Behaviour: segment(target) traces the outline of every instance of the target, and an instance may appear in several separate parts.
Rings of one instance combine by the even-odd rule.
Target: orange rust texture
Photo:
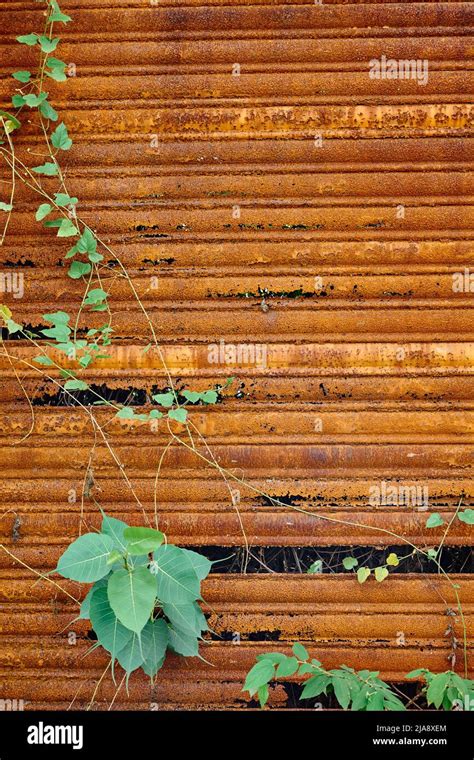
[[[156,493],[160,520],[170,539],[183,545],[243,547],[241,520],[251,546],[376,546],[440,540],[442,528],[425,535],[426,512],[407,506],[369,506],[369,488],[385,480],[408,486],[428,485],[430,504],[448,521],[462,496],[465,507],[473,504],[474,366],[471,291],[453,292],[452,274],[472,265],[474,109],[470,103],[473,3],[304,1],[184,0],[62,0],[75,22],[64,31],[61,58],[76,65],[77,75],[63,85],[47,82],[51,97],[75,142],[64,158],[70,192],[80,198],[81,215],[119,252],[153,321],[166,361],[179,388],[207,389],[235,374],[237,382],[215,408],[193,410],[193,420],[222,464],[276,498],[287,498],[307,513],[269,505],[242,488],[239,518],[220,477],[182,447],[169,450]],[[170,657],[155,687],[135,675],[114,706],[129,709],[243,708],[242,680],[258,653],[299,639],[329,666],[370,667],[395,680],[414,667],[448,668],[447,611],[456,605],[450,587],[437,576],[405,575],[359,585],[348,576],[212,575],[204,587],[212,628],[224,638],[210,642],[203,655],[215,666]],[[80,505],[67,502],[71,492],[81,493],[93,437],[87,417],[76,408],[37,406],[32,436],[22,443],[32,418],[9,361],[0,357],[1,542],[36,571],[49,571],[78,528]],[[99,651],[82,658],[89,645],[86,623],[72,626],[75,606],[46,582],[33,586],[32,575],[3,552],[0,556],[0,698],[22,699],[36,708],[86,707],[107,660]],[[1,294],[19,321],[38,327],[47,310],[76,311],[83,286],[65,278],[64,245],[33,222],[37,200],[21,186],[8,237],[0,253],[0,271],[24,274],[24,298]],[[88,380],[108,389],[142,393],[167,387],[157,354],[143,352],[149,329],[122,278],[109,281],[116,343],[87,373]],[[167,436],[117,420],[107,425],[111,440],[149,515],[153,512],[155,473]],[[14,85],[10,72],[34,66],[32,50],[14,43],[14,36],[42,25],[37,3],[12,0],[0,10],[0,100],[7,105]],[[136,524],[142,520],[106,450],[98,445],[94,458],[95,493],[106,511]],[[369,79],[369,59],[429,59],[428,82]],[[217,364],[210,361],[209,346],[220,342],[265,345],[264,364],[242,358]],[[37,402],[56,399],[57,387],[24,365],[20,372],[24,390]],[[36,166],[40,138],[33,122],[24,126],[18,141],[22,161]],[[471,646],[474,593],[468,574],[458,576]],[[446,542],[452,546],[472,545],[472,529],[455,520]],[[110,703],[116,688],[106,678],[97,696],[99,709]],[[96,507],[86,498],[83,516],[92,527],[98,524]],[[38,350],[17,343],[15,352],[29,362]],[[102,325],[104,316],[86,314],[80,327]],[[285,704],[281,687],[272,692],[273,705]],[[320,520],[319,515],[359,524],[351,526]],[[279,643],[254,640],[263,631]],[[373,528],[389,529],[402,538],[390,538]],[[75,647],[68,642],[69,630],[78,632]],[[78,584],[63,584],[75,596]],[[111,415],[98,409],[101,424]],[[396,644],[402,630],[406,645]]]

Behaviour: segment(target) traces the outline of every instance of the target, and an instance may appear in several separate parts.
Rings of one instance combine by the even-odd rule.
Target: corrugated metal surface
[[[64,35],[63,59],[77,65],[77,77],[49,89],[76,143],[66,160],[70,188],[83,200],[83,216],[114,245],[135,277],[178,385],[204,389],[234,373],[240,384],[214,410],[196,410],[192,416],[221,462],[265,491],[312,512],[388,529],[419,543],[427,513],[406,507],[368,507],[369,487],[383,480],[428,485],[431,504],[448,516],[463,494],[465,505],[473,503],[473,406],[472,294],[452,291],[452,273],[472,264],[473,108],[470,103],[473,3],[455,2],[274,2],[166,0],[155,6],[146,0],[62,1],[75,20]],[[240,633],[240,644],[215,639],[203,653],[212,664],[171,660],[152,693],[145,679],[132,678],[129,698],[120,694],[116,707],[242,707],[241,682],[256,653],[276,644],[255,638],[303,639],[331,665],[369,666],[394,679],[418,665],[445,670],[450,649],[445,610],[456,605],[449,587],[437,576],[406,575],[361,587],[347,577],[213,575],[204,588],[214,629],[225,638]],[[67,504],[69,489],[81,490],[92,438],[85,418],[77,409],[37,406],[34,434],[24,443],[12,446],[30,427],[29,411],[8,362],[0,360],[2,506],[1,535],[14,553],[32,567],[49,570],[77,529],[79,506]],[[67,644],[73,607],[46,584],[33,585],[30,574],[1,554],[0,697],[21,698],[38,707],[86,706],[107,659],[98,653],[80,659],[88,645],[84,624],[75,646]],[[239,521],[224,484],[187,451],[172,448],[157,492],[162,524],[173,541],[189,545],[242,546]],[[0,265],[25,274],[25,299],[13,302],[17,318],[36,326],[56,302],[72,310],[81,291],[58,264],[65,249],[33,222],[34,200],[20,189],[21,205],[13,217]],[[388,543],[380,532],[328,523],[289,509],[270,507],[252,493],[243,493],[240,511],[249,542],[255,546],[367,546]],[[114,389],[142,391],[167,384],[156,358],[141,353],[148,327],[118,278],[111,289],[118,343],[89,373],[89,380]],[[143,502],[152,509],[155,470],[166,438],[116,423],[109,427],[119,455]],[[0,10],[1,98],[6,101],[12,87],[11,70],[26,67],[32,53],[13,42],[14,35],[39,26],[40,15],[35,3],[7,2]],[[94,474],[105,510],[140,521],[106,452],[97,449]],[[220,341],[266,344],[267,367],[209,365],[208,345]],[[429,59],[429,82],[369,79],[368,60],[381,57]],[[38,402],[52,403],[57,389],[24,371],[24,386]],[[473,586],[468,576],[458,576],[468,627],[473,610]],[[472,545],[472,530],[456,521],[446,543]],[[25,156],[40,142],[32,126],[19,139]],[[113,697],[114,684],[103,682],[98,705]],[[18,353],[30,358],[38,352],[19,345]],[[281,688],[271,698],[280,705],[286,698]],[[95,510],[86,502],[86,516],[96,522]],[[150,290],[151,276],[159,277],[159,288]],[[87,327],[104,320],[87,316]],[[400,630],[407,644],[396,644]]]

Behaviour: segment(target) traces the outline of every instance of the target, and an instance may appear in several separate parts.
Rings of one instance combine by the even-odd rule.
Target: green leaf
[[[444,694],[450,679],[450,672],[440,673],[441,674],[434,675],[428,687],[426,694],[428,705],[434,704],[436,708],[440,707],[443,700]]]
[[[109,536],[113,539],[115,547],[121,552],[125,552],[127,543],[124,537],[124,532],[129,526],[124,522],[115,518],[108,516],[103,513],[103,519],[101,527],[101,532],[104,534]]]
[[[31,33],[32,34],[18,36],[16,39],[19,43],[24,44],[30,46],[32,46],[36,44],[38,40],[38,35]]]
[[[148,554],[155,551],[163,542],[165,538],[164,534],[157,530],[145,527],[128,527],[124,532],[124,537],[127,541],[127,550],[130,555],[141,555]]]
[[[200,583],[190,558],[182,550],[177,547],[167,544],[159,547],[154,554],[154,562],[156,577],[158,599],[163,603],[172,602],[178,604],[196,600],[200,597]]]
[[[162,618],[152,621],[148,621],[141,634],[142,638],[142,645],[144,657],[142,668],[147,675],[154,677],[162,665],[164,661],[169,640],[168,627],[164,620]]]
[[[371,573],[371,572],[370,568],[366,567],[360,567],[357,571],[357,578],[359,582],[361,584],[365,582],[369,577]]]
[[[45,203],[40,205],[36,213],[36,221],[42,221],[53,209],[53,207],[49,204]]]
[[[384,698],[382,692],[376,692],[368,695],[366,710],[369,711],[382,711],[384,707]]]
[[[5,322],[10,319],[11,319],[12,315],[12,313],[8,306],[1,304],[0,305],[0,315]]]
[[[93,263],[97,263],[103,260],[104,257],[96,251],[94,251],[88,254],[89,261]]]
[[[285,660],[280,662],[277,667],[276,672],[276,678],[287,677],[291,676],[297,672],[299,665],[299,660],[295,657],[287,657]]]
[[[51,39],[44,35],[41,35],[38,39],[41,49],[45,53],[49,53],[54,52],[60,40],[59,38]]]
[[[71,17],[61,11],[58,4],[57,0],[51,0],[50,4],[51,8],[51,13],[48,19],[49,22],[58,22],[67,23],[72,21]]]
[[[459,520],[465,523],[465,524],[472,525],[474,524],[474,510],[472,509],[467,509],[462,512],[459,512],[458,515]]]
[[[155,402],[164,407],[167,408],[171,407],[175,401],[174,394],[170,392],[163,394],[158,394],[152,395],[152,398]]]
[[[259,661],[265,659],[269,661],[274,665],[276,665],[288,659],[288,656],[282,653],[278,652],[270,652],[258,655],[257,654],[256,660]]]
[[[406,708],[403,702],[397,697],[393,694],[384,694],[384,709],[390,711],[406,711]]]
[[[187,556],[193,566],[196,575],[200,581],[204,580],[209,574],[212,567],[212,562],[208,558],[197,552],[187,549],[180,548],[181,552]]]
[[[99,642],[104,649],[110,653],[113,659],[130,641],[133,636],[133,632],[121,624],[114,613],[109,603],[107,586],[95,590],[91,597],[89,617],[93,628],[97,636]]]
[[[399,565],[399,560],[398,556],[394,553],[390,553],[386,559],[386,563],[387,565],[395,567]]]
[[[170,603],[163,603],[162,607],[164,613],[169,620],[174,630],[180,631],[186,635],[192,637],[200,637],[201,631],[207,629],[207,622],[202,629],[202,619],[199,614],[200,608],[196,609],[195,603],[191,603],[177,604],[172,602]]]
[[[69,237],[74,236],[79,234],[79,230],[77,228],[69,218],[63,218],[57,234],[58,237]]]
[[[73,19],[69,16],[61,12],[55,12],[50,16],[49,20],[53,22],[57,22],[68,23]]]
[[[63,61],[52,56],[48,56],[47,63],[48,67],[53,68],[64,70],[66,69],[66,63]]]
[[[355,568],[358,564],[358,560],[356,558],[352,557],[345,557],[342,562],[343,566],[346,570],[350,570]]]
[[[185,423],[187,418],[187,410],[183,408],[173,409],[168,411],[168,417],[181,423]]]
[[[20,121],[15,117],[9,113],[1,109],[0,110],[0,119],[4,119],[6,127],[10,126],[7,130],[8,133],[12,132],[13,130],[21,127]]]
[[[443,519],[439,513],[432,513],[427,519],[426,523],[426,527],[429,528],[433,528],[441,526],[445,523]]]
[[[89,385],[85,382],[81,380],[77,379],[72,379],[67,381],[64,385],[64,389],[70,391],[75,390],[84,391],[88,389]]]
[[[315,560],[310,566],[307,571],[308,574],[321,574],[322,572],[322,560]]]
[[[39,364],[46,366],[50,366],[54,365],[54,362],[47,356],[39,356],[32,360]]]
[[[44,314],[43,317],[47,322],[50,322],[56,325],[61,324],[67,325],[70,319],[70,315],[63,311],[58,311],[53,313]]]
[[[116,415],[117,418],[122,419],[132,419],[135,417],[135,413],[133,408],[131,407],[124,407],[118,411]]]
[[[23,83],[28,83],[30,80],[31,76],[31,72],[25,70],[21,70],[14,73],[12,75],[13,78]]]
[[[156,594],[155,580],[150,572],[144,567],[138,567],[131,570],[120,569],[112,573],[108,585],[108,596],[110,604],[120,622],[135,633],[140,633],[150,616],[155,604]]]
[[[300,697],[302,699],[312,698],[318,696],[325,691],[327,687],[331,682],[331,678],[324,674],[317,674],[306,681]]]
[[[53,68],[48,71],[49,70],[45,70],[45,74],[49,77],[55,81],[62,82],[66,81],[67,79],[66,73],[58,68]]]
[[[48,93],[41,93],[40,95],[36,95],[31,93],[26,95],[22,96],[23,98],[24,104],[31,108],[35,108],[39,106],[48,97]]]
[[[368,689],[362,686],[358,692],[358,693],[353,695],[352,700],[351,711],[361,711],[366,709],[368,698]]]
[[[96,305],[106,300],[108,296],[107,292],[100,288],[96,288],[88,291],[87,295],[84,301],[85,305]]]
[[[309,658],[309,654],[305,647],[301,644],[301,643],[297,642],[293,645],[292,650],[294,654],[299,660],[303,660],[304,661],[308,659]]]
[[[8,331],[12,334],[23,330],[23,326],[20,324],[10,319],[8,319],[6,323]]]
[[[55,110],[46,99],[39,107],[40,112],[46,119],[54,121],[58,121],[58,115]]]
[[[136,633],[131,633],[131,637],[123,649],[117,653],[117,659],[122,668],[125,670],[128,676],[142,664],[144,657],[140,635]]]
[[[113,549],[109,556],[107,560],[107,564],[110,565],[116,564],[123,561],[123,554],[119,551],[117,549]]]
[[[201,394],[201,400],[208,404],[214,404],[217,402],[218,396],[217,392],[214,390],[208,390]]]
[[[388,569],[385,567],[376,567],[374,572],[376,580],[376,581],[381,582],[386,578],[388,577],[389,573]]]
[[[51,135],[51,141],[54,147],[61,150],[66,151],[70,149],[72,145],[72,141],[69,137],[67,128],[64,123],[60,123]]]
[[[338,702],[343,709],[347,709],[349,705],[351,697],[349,685],[347,679],[338,675],[333,672],[331,683],[334,690],[334,693]]]
[[[76,205],[78,202],[78,197],[72,197],[65,193],[55,193],[55,201],[58,207],[63,207],[72,205]]]
[[[193,391],[183,390],[182,394],[190,403],[194,403],[198,402],[201,398],[201,394],[197,392]]]
[[[61,225],[64,217],[60,217],[44,222],[44,227],[47,228],[59,228]]]
[[[263,708],[267,702],[269,697],[269,689],[267,684],[266,684],[262,686],[257,690],[257,694],[259,701],[260,707]]]
[[[176,653],[187,657],[194,656],[198,656],[199,652],[199,640],[194,636],[187,635],[180,630],[175,630],[172,626],[168,626],[169,646]]]
[[[107,558],[113,548],[113,542],[110,537],[94,533],[89,533],[81,536],[70,545],[58,560],[57,571],[64,577],[73,580],[86,583],[94,582],[105,576],[109,571],[107,564]]]
[[[74,279],[78,279],[83,276],[89,274],[91,270],[91,266],[89,263],[85,263],[80,261],[73,261],[69,269],[68,274],[70,278]]]
[[[58,168],[56,163],[52,162],[46,162],[45,164],[32,168],[32,171],[47,176],[56,176],[58,173]]]
[[[95,253],[97,246],[97,240],[96,238],[90,229],[86,227],[83,232],[77,243],[77,251],[81,253],[88,254]]]
[[[269,660],[261,660],[254,665],[248,673],[242,691],[249,691],[251,697],[257,692],[259,688],[267,684],[274,676],[274,666]]]
[[[90,619],[90,603],[93,595],[95,591],[99,588],[106,587],[108,582],[108,574],[95,583],[90,589],[83,601],[81,605],[80,610],[79,619]]]
[[[7,204],[3,202],[0,202],[0,210],[5,212],[9,212],[13,210],[13,205],[11,204]]]
[[[25,104],[25,100],[24,96],[18,94],[14,94],[11,99],[12,105],[17,108],[21,108]]]

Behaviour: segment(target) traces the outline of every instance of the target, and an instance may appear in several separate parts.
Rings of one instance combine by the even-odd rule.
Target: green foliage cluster
[[[79,617],[90,621],[97,638],[97,646],[102,646],[110,655],[113,669],[116,660],[124,668],[128,678],[133,671],[140,668],[153,679],[164,663],[167,650],[186,657],[198,656],[201,637],[208,628],[206,619],[198,602],[201,598],[201,583],[210,572],[211,562],[201,554],[166,543],[164,533],[148,527],[129,527],[125,522],[103,514],[101,532],[84,534],[74,541],[61,556],[56,569],[63,577],[83,583],[93,583],[81,606]]]
[[[274,680],[297,676],[310,676],[306,679],[299,699],[304,700],[324,695],[333,694],[342,709],[356,711],[404,711],[408,708],[388,684],[380,679],[378,671],[361,670],[357,671],[344,665],[337,669],[326,670],[318,660],[310,657],[305,647],[300,643],[294,643],[292,656],[279,652],[267,653],[257,656],[257,662],[248,672],[243,689],[252,697],[256,695],[262,708],[267,703],[269,696],[269,684]],[[463,678],[451,670],[434,675],[427,669],[423,668],[407,673],[407,678],[423,678],[426,684],[421,691],[420,696],[425,697],[428,705],[445,710],[474,709],[474,680]]]
[[[438,709],[442,709],[447,711],[459,709],[465,709],[474,710],[474,680],[463,678],[458,674],[452,671],[448,671],[437,674],[431,672],[425,668],[414,670],[407,674],[407,678],[423,678],[426,684],[422,690],[422,695],[425,696],[428,706],[433,706]]]
[[[247,675],[243,689],[252,696],[256,694],[262,707],[267,703],[269,695],[269,683],[275,679],[293,676],[310,676],[305,680],[300,699],[303,700],[316,697],[322,694],[333,693],[341,708],[356,711],[371,711],[384,710],[401,711],[405,709],[404,705],[387,684],[378,678],[379,672],[366,670],[356,671],[344,665],[337,669],[326,670],[318,660],[311,659],[305,647],[296,642],[293,646],[293,655],[289,656],[279,652],[266,653],[258,656],[257,661]]]

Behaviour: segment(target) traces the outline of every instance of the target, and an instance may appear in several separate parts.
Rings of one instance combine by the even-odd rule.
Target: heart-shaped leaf
[[[144,657],[142,668],[147,675],[154,677],[162,665],[164,661],[169,640],[168,626],[163,618],[148,621],[141,634],[142,640],[142,646]]]
[[[133,636],[133,632],[120,623],[110,605],[108,598],[107,586],[102,588],[96,589],[92,595],[90,603],[90,620],[93,628],[101,645],[112,655],[112,659],[124,648]]]
[[[143,555],[155,551],[163,542],[165,538],[164,534],[159,531],[145,527],[129,527],[124,532],[124,537],[127,542],[127,550],[130,555]]]
[[[109,572],[109,568],[107,564],[107,559],[114,546],[111,537],[96,533],[87,533],[75,540],[66,550],[58,561],[57,570],[63,577],[80,582],[89,583],[97,581]]]
[[[200,597],[200,583],[190,559],[177,547],[170,545],[162,545],[154,552],[154,560],[157,585],[157,595],[159,600],[164,603],[172,602],[178,604],[193,601]]]
[[[138,567],[131,570],[120,569],[111,574],[108,586],[108,596],[110,604],[120,622],[127,628],[139,634],[150,617],[155,604],[156,594],[155,579],[146,567]]]

